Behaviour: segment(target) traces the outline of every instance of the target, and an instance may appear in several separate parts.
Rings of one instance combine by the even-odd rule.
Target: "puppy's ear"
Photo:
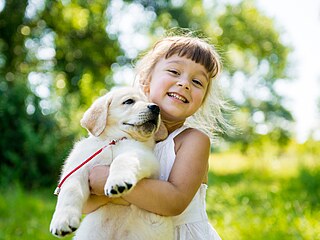
[[[86,128],[91,134],[97,137],[98,136],[102,133],[106,126],[107,120],[107,116],[108,108],[111,102],[111,98],[110,94],[105,95],[105,96],[98,98],[84,114],[83,117],[80,122],[82,127]]]

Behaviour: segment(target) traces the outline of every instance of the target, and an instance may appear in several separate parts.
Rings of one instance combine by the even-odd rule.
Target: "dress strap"
[[[157,143],[155,147],[155,152],[156,156],[160,163],[160,179],[163,180],[167,181],[169,176],[176,157],[175,152],[175,147],[174,138],[183,131],[189,127],[183,126],[170,133],[169,135],[166,139],[162,141]]]
[[[182,132],[187,129],[191,127],[189,127],[184,125],[183,126],[177,129],[171,133],[168,137],[171,137],[169,138],[173,139]]]

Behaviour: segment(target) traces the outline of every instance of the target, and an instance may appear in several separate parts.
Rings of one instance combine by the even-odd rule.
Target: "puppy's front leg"
[[[142,153],[138,152],[129,152],[131,153],[122,154],[118,155],[113,161],[111,165],[109,174],[104,190],[106,196],[113,197],[119,197],[127,192],[133,188],[137,183],[140,179],[149,177],[157,172],[158,164],[153,154],[148,154],[145,152]]]
[[[71,233],[75,231],[79,227],[82,214],[82,209],[85,202],[89,196],[89,191],[88,180],[83,175],[80,179],[80,174],[77,175],[70,177],[61,188],[61,192],[59,193],[56,208],[50,226],[50,231],[54,236],[62,237]]]

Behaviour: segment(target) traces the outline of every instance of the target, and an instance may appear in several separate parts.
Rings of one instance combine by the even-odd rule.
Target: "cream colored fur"
[[[173,226],[170,218],[157,215],[138,208],[133,205],[128,206],[108,204],[87,215],[80,224],[82,213],[82,209],[90,194],[88,179],[89,170],[94,166],[100,164],[110,165],[110,173],[104,188],[105,194],[111,197],[120,197],[133,189],[136,183],[142,178],[157,177],[159,169],[159,165],[153,153],[154,141],[154,134],[159,127],[160,119],[158,107],[146,100],[145,96],[132,88],[121,88],[110,92],[104,96],[96,100],[93,104],[85,113],[80,124],[88,130],[90,136],[76,143],[72,151],[66,161],[61,174],[61,179],[73,169],[99,149],[115,139],[127,138],[120,141],[115,145],[108,147],[96,157],[68,178],[62,186],[50,226],[50,232],[56,236],[61,237],[76,231],[75,239],[80,240],[150,240],[173,239]]]

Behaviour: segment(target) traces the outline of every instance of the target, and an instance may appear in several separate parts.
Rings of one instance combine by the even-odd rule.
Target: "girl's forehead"
[[[183,56],[174,55],[167,58],[163,57],[163,58],[159,60],[161,61],[165,64],[169,64],[175,65],[173,64],[184,66],[192,66],[192,67],[202,71],[207,74],[208,74],[208,72],[206,68],[201,64],[196,62],[191,59],[188,58],[184,56]]]
[[[220,71],[220,64],[219,57],[213,46],[199,39],[189,38],[173,38],[163,42],[155,48],[164,54],[165,58],[168,58],[175,55],[189,59],[205,67],[206,71],[209,73],[211,77],[215,77]]]

